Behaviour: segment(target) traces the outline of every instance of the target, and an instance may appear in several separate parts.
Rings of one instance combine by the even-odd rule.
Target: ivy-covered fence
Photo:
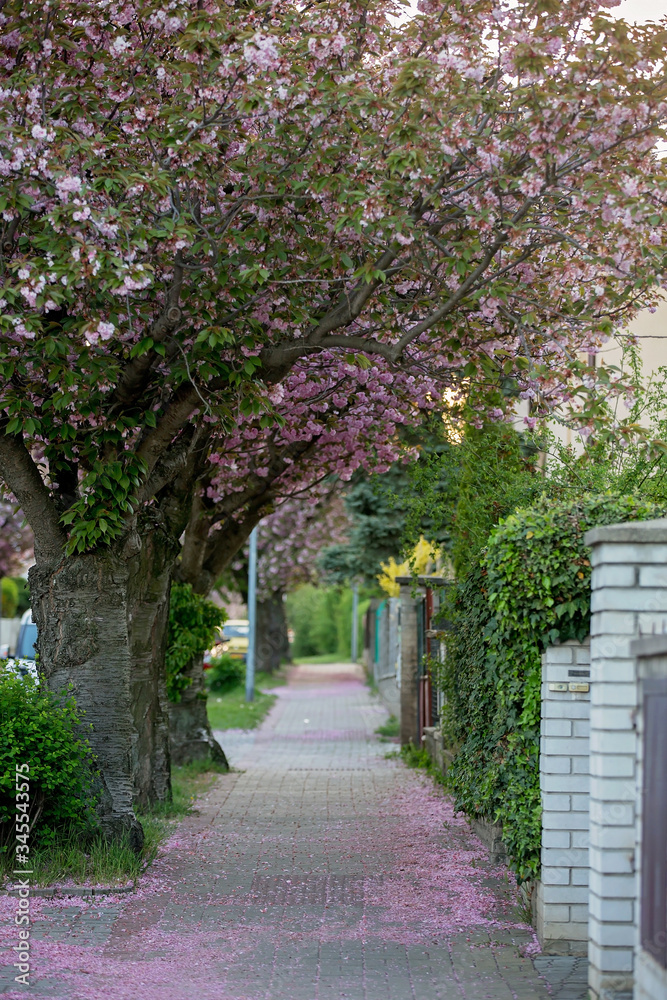
[[[583,541],[584,532],[596,525],[642,520],[662,516],[666,509],[639,497],[607,494],[558,503],[544,497],[533,506],[511,514],[494,529],[478,565],[457,585],[442,615],[451,623],[445,663],[436,666],[437,680],[446,697],[443,727],[456,753],[446,776],[458,808],[473,816],[485,817],[503,823],[503,837],[519,880],[537,877],[539,870],[541,828],[539,765],[541,654],[548,645],[588,635],[590,616],[590,553]]]

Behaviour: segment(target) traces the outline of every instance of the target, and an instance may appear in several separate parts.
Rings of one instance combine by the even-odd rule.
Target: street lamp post
[[[249,624],[248,647],[246,661],[246,688],[245,693],[247,702],[252,702],[254,698],[255,672],[256,626],[256,599],[257,577],[257,527],[255,527],[250,535],[249,546],[248,591],[248,618]]]
[[[355,581],[353,585],[352,623],[351,642],[351,658],[353,662],[357,662],[358,644],[358,604],[359,600],[358,585]]]

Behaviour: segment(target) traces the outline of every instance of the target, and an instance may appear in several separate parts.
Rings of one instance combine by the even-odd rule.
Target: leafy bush
[[[584,533],[592,526],[658,517],[665,509],[638,497],[605,495],[558,503],[544,497],[534,506],[512,513],[491,532],[486,552],[466,580],[455,589],[452,605],[444,612],[452,622],[445,664],[440,667],[439,680],[447,699],[445,727],[458,749],[447,775],[458,808],[502,822],[504,839],[520,880],[535,876],[539,869],[541,822],[539,786],[539,756],[541,655],[547,645],[587,636],[590,622],[590,552],[583,542]]]
[[[9,618],[14,618],[17,612],[19,601],[19,592],[16,582],[11,578],[7,577],[3,577],[0,582],[1,589],[2,611],[2,617]]]
[[[287,596],[287,611],[288,623],[294,631],[294,638],[291,651],[293,656],[300,657],[316,655],[320,652],[319,646],[312,633],[312,626],[320,612],[322,591],[310,583],[297,588]]]
[[[205,673],[206,683],[210,690],[219,693],[232,689],[240,684],[244,680],[245,672],[245,666],[242,660],[233,658],[228,654],[224,654],[211,660],[211,666]]]
[[[345,586],[317,587],[307,583],[289,594],[287,600],[287,615],[289,624],[294,631],[294,639],[291,650],[293,657],[305,657],[330,654],[347,661],[351,654],[351,640],[353,595],[352,588]],[[360,591],[360,609],[364,601],[368,607],[367,589],[362,587]],[[360,643],[363,630],[360,623],[358,634]]]
[[[18,577],[11,578],[16,585],[18,596],[18,603],[16,611],[16,616],[22,616],[24,612],[30,609],[30,594],[28,582],[25,578]]]
[[[412,549],[422,534],[449,555],[458,578],[462,579],[475,566],[494,526],[511,512],[535,501],[544,487],[544,478],[537,470],[535,462],[538,446],[529,435],[517,432],[512,426],[504,423],[486,423],[482,428],[466,425],[462,435],[460,425],[443,426],[450,437],[437,454],[423,456],[408,469],[410,488],[397,499],[405,512],[406,526],[402,540],[404,552]]]
[[[0,670],[0,840],[5,851],[13,844],[16,810],[15,774],[17,765],[29,764],[31,843],[36,845],[51,841],[61,830],[91,831],[95,826],[93,783],[95,778],[92,753],[89,744],[81,732],[81,718],[72,697],[59,698],[41,687],[29,677],[21,678],[10,672]]]
[[[177,583],[172,585],[171,592],[166,657],[166,676],[168,697],[173,702],[180,702],[182,691],[193,682],[185,673],[187,667],[195,658],[200,657],[213,645],[217,631],[226,619],[226,612],[201,595],[194,592],[191,585]]]

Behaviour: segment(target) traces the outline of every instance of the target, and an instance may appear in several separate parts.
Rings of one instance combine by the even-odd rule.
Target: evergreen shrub
[[[92,753],[83,731],[81,718],[72,697],[58,697],[29,677],[23,678],[3,669],[0,673],[0,844],[3,850],[13,849],[17,808],[15,775],[17,766],[28,764],[30,847],[50,842],[61,831],[85,833],[92,832],[96,826],[94,786],[96,775]]]
[[[242,683],[245,677],[245,665],[242,660],[233,658],[227,653],[211,660],[211,665],[205,672],[205,678],[208,688],[215,693],[223,693],[236,687]]]
[[[606,494],[562,502],[543,497],[536,504],[507,516],[491,533],[479,563],[455,589],[443,614],[451,623],[445,663],[433,667],[446,696],[444,727],[457,752],[446,776],[458,809],[503,823],[503,838],[520,881],[537,876],[539,869],[541,826],[539,765],[541,654],[548,645],[587,636],[590,622],[590,552],[582,540],[586,530],[597,525],[644,520],[662,515],[665,508],[638,497]]]
[[[0,581],[2,604],[2,617],[7,618],[13,618],[16,616],[19,603],[19,592],[16,582],[11,578],[7,577],[3,577]]]
[[[353,595],[350,586],[332,586],[328,587],[304,584],[287,595],[287,616],[290,627],[295,631],[291,651],[292,655],[297,658],[332,654],[346,661],[351,656],[351,638]],[[366,588],[361,587],[359,597],[361,603],[368,600]],[[363,632],[359,631],[360,641]]]
[[[205,653],[214,643],[218,629],[224,624],[227,616],[225,611],[203,596],[194,592],[190,584],[174,583],[171,588],[166,657],[165,656],[167,692],[169,700],[176,703],[180,701],[182,693],[193,681],[185,672],[191,662]]]

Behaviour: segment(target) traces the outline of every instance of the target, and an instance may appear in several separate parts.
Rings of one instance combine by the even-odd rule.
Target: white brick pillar
[[[400,699],[400,739],[402,747],[411,743],[418,745],[419,741],[418,736],[419,725],[418,718],[418,682],[419,664],[418,650],[419,646],[418,631],[419,624],[418,620],[420,596],[413,596],[414,585],[412,577],[400,577],[396,579],[400,586],[401,658]]]
[[[592,549],[592,565],[590,793],[590,859],[589,985],[593,998],[612,1000],[631,995],[633,984],[633,956],[638,918],[635,867],[636,781],[636,742],[635,721],[638,698],[636,663],[629,644],[642,632],[662,631],[667,619],[667,593],[662,566],[667,565],[667,519],[598,527],[586,533],[585,540]]]
[[[586,955],[588,946],[588,881],[590,667],[590,646],[588,640],[583,644],[572,641],[548,648],[542,658],[542,711],[540,757],[540,782],[542,809],[541,879],[536,887],[536,930],[545,954]]]

